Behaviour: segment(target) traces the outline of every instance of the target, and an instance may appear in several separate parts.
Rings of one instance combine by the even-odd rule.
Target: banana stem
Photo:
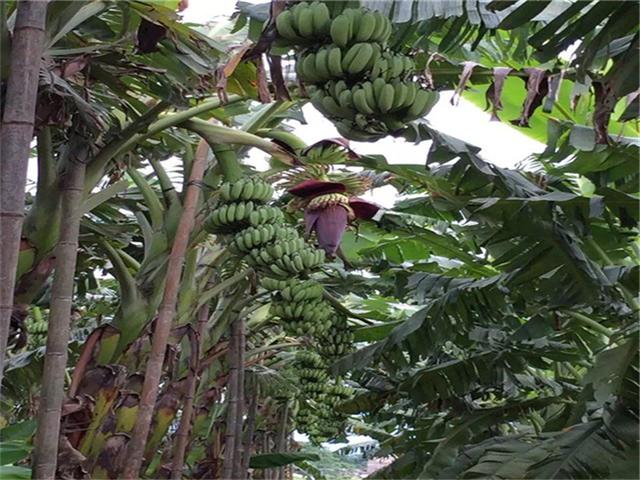
[[[568,315],[580,323],[608,337],[609,337],[614,333],[610,329],[601,324],[594,320],[578,312],[570,311],[563,311]]]

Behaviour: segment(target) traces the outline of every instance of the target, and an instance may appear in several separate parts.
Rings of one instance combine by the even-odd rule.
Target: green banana
[[[374,109],[376,104],[375,99],[373,88],[373,84],[370,82],[365,82],[362,86],[366,102],[368,107],[373,110]]]
[[[329,116],[342,117],[343,115],[343,111],[334,99],[330,96],[325,96],[322,100],[322,104],[324,109],[329,112]]]
[[[333,47],[329,52],[327,61],[327,65],[330,73],[333,77],[337,77],[339,78],[344,75],[342,65],[342,50],[338,47]]]
[[[365,42],[371,40],[376,26],[376,18],[372,12],[365,12],[361,17],[358,26],[357,32],[355,35],[355,41],[360,42]]]
[[[315,68],[315,53],[309,53],[304,56],[301,62],[301,72],[303,75],[302,80],[306,82],[313,83],[317,83],[321,80]]]
[[[310,39],[314,38],[314,31],[313,10],[310,8],[299,8],[300,14],[296,18],[297,24],[297,28],[299,33],[303,38]]]
[[[351,19],[343,13],[339,15],[332,21],[330,29],[330,34],[333,42],[337,45],[341,47],[346,47],[350,40],[350,29]]]
[[[297,31],[300,36],[302,36],[300,25],[302,20],[302,16],[303,12],[307,11],[309,6],[307,2],[301,2],[294,5],[291,11],[293,15],[292,24],[293,28]]]
[[[313,14],[313,25],[314,35],[317,37],[324,37],[328,34],[330,26],[331,21],[330,14],[328,7],[324,3],[318,2],[313,2],[311,6]]]
[[[368,105],[364,89],[357,89],[352,95],[353,104],[358,111],[363,114],[369,115],[374,113],[374,110]]]
[[[393,84],[394,92],[394,97],[393,104],[391,110],[398,110],[404,107],[405,103],[408,93],[408,87],[405,83],[401,82],[397,82]]]
[[[406,118],[411,120],[419,118],[425,115],[436,102],[437,100],[437,93],[424,90],[419,90],[417,93],[414,101],[408,109],[406,113]]]
[[[338,102],[339,106],[345,109],[349,109],[352,110],[353,108],[352,94],[351,90],[348,90],[348,89],[341,92],[338,97]]]
[[[256,189],[256,185],[251,181],[247,182],[246,182],[242,190],[241,197],[242,199],[247,200],[251,200],[253,197],[254,192]]]
[[[360,51],[360,49],[363,44],[355,44],[351,46],[343,56],[342,63],[342,69],[347,72],[350,66],[350,65],[357,57]]]
[[[244,181],[239,181],[234,183],[231,187],[230,194],[230,200],[237,200],[241,197],[242,193],[245,183]]]
[[[386,84],[386,82],[381,78],[376,78],[372,83],[372,87],[375,100],[375,104],[377,105],[383,89]]]
[[[410,83],[408,84],[408,88],[407,97],[405,103],[405,107],[412,105],[415,100],[416,95],[418,91],[418,88],[415,83]]]
[[[374,18],[375,22],[375,26],[370,38],[371,41],[375,41],[383,43],[383,35],[386,29],[386,23],[388,20],[378,11],[373,11],[372,14]]]
[[[300,37],[294,29],[292,25],[293,15],[290,10],[285,10],[276,17],[276,30],[280,36],[289,40],[295,41],[299,41]]]
[[[315,54],[315,58],[314,67],[316,72],[318,76],[321,81],[325,81],[332,76],[328,68],[328,52],[326,49],[322,49]]]
[[[367,66],[370,62],[374,52],[372,45],[368,43],[362,43],[358,44],[355,44],[348,52],[343,61],[343,69],[347,71],[350,74],[355,75],[361,73]],[[349,62],[348,60],[350,53],[355,50],[353,57]],[[348,61],[347,65],[344,64]]]

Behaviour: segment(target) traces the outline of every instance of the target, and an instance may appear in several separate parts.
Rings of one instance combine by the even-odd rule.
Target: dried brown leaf
[[[281,56],[269,54],[267,55],[272,83],[275,91],[275,98],[279,101],[290,101],[291,97],[284,79],[282,68]]]
[[[523,127],[529,127],[529,120],[536,108],[542,104],[542,100],[546,95],[548,91],[548,83],[547,72],[544,70],[536,68],[528,68],[524,70],[528,75],[526,82],[527,95],[523,105],[523,110],[519,118],[511,122],[512,124]]]
[[[594,81],[593,85],[595,93],[595,107],[593,117],[593,122],[596,135],[596,144],[600,144],[609,145],[608,127],[609,121],[617,100],[614,90],[610,82],[600,81]]]
[[[501,102],[502,93],[506,76],[513,70],[509,67],[497,67],[493,69],[494,78],[486,93],[487,107],[492,106],[492,112],[491,121],[501,121],[497,113],[503,109],[502,100]]]
[[[451,105],[458,105],[461,95],[465,88],[473,72],[473,70],[478,64],[475,62],[467,61],[462,63],[463,68],[458,85],[455,91],[450,100]]]
[[[261,103],[271,103],[271,95],[269,89],[264,62],[262,56],[260,56],[252,60],[256,66],[256,74],[257,84],[258,98]]]

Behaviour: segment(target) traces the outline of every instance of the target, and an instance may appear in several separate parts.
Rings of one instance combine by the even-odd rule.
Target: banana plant
[[[537,160],[538,173],[520,172],[485,163],[468,144],[441,141],[429,154],[426,173],[417,174],[410,166],[390,165],[380,156],[363,157],[355,163],[374,170],[393,173],[395,185],[413,196],[399,201],[393,209],[376,217],[377,225],[361,232],[363,243],[344,237],[345,255],[376,272],[377,300],[368,294],[370,286],[353,275],[335,279],[337,290],[351,289],[355,298],[345,301],[376,321],[359,329],[355,338],[369,343],[333,365],[338,373],[350,372],[363,389],[341,407],[348,413],[362,413],[371,425],[383,428],[367,430],[380,441],[380,455],[394,454],[398,460],[375,474],[379,478],[467,478],[478,474],[507,478],[555,478],[588,475],[634,477],[637,442],[628,433],[637,431],[636,408],[627,401],[638,391],[624,379],[637,371],[635,316],[637,312],[637,217],[633,206],[638,202],[628,182],[638,178],[635,145],[595,146],[580,152],[568,134],[573,125],[561,125],[562,133]],[[404,302],[404,311],[378,310],[388,300]],[[620,421],[629,426],[629,431],[616,428]],[[597,459],[586,452],[601,451]]]

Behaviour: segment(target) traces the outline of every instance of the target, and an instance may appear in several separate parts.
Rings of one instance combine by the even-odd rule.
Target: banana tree
[[[377,273],[379,300],[371,299],[363,281],[351,276],[336,282],[340,290],[351,288],[356,296],[351,302],[364,316],[375,314],[376,324],[358,329],[355,339],[370,343],[333,366],[341,374],[355,369],[362,391],[341,407],[350,413],[363,412],[365,423],[358,428],[380,440],[380,455],[394,454],[398,460],[376,475],[381,478],[466,478],[476,475],[492,475],[501,478],[558,478],[587,474],[633,478],[638,474],[634,459],[637,451],[637,407],[628,402],[638,390],[626,380],[637,372],[635,317],[637,313],[637,199],[630,184],[638,179],[637,145],[593,146],[590,151],[576,150],[570,124],[562,126],[564,134],[539,159],[539,173],[522,173],[485,163],[471,146],[456,142],[442,143],[428,155],[426,171],[386,163],[382,157],[361,158],[360,165],[391,173],[398,188],[414,194],[380,217],[377,227],[362,231],[362,245],[347,238],[347,257]],[[378,313],[380,303],[391,300],[405,302],[405,312]],[[628,426],[628,430],[617,429],[618,421]]]
[[[13,34],[13,46],[9,46],[10,34],[6,20],[7,10],[6,5],[2,5],[0,13],[0,36],[3,42],[2,53],[4,58],[0,78],[2,82],[6,81],[6,101],[2,101],[2,133],[0,139],[0,147],[4,155],[0,177],[2,210],[0,214],[0,226],[3,248],[0,275],[2,286],[0,293],[0,384],[1,382],[13,303],[13,291],[20,233],[24,211],[24,197],[30,142],[33,135],[33,130],[38,83],[39,61],[42,50],[46,8],[46,3],[23,2],[17,7],[15,28]],[[8,57],[11,58],[8,73],[6,70]]]

